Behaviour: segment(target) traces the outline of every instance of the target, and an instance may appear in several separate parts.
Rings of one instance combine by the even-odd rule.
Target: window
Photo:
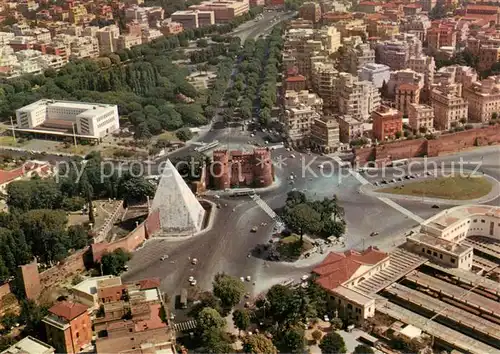
[[[451,263],[455,263],[455,259],[453,258],[451,258]]]
[[[427,250],[427,254],[431,255],[431,251],[429,250]]]
[[[422,252],[425,253],[425,248],[422,248]]]
[[[433,256],[436,257],[437,257],[437,252],[433,252]]]
[[[485,223],[485,220],[483,219],[481,219],[481,223]]]
[[[439,254],[439,258],[442,259],[443,259],[443,255],[441,254]]]

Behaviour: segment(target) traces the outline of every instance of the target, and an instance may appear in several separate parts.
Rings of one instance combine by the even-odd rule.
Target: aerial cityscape
[[[152,354],[182,353],[483,354],[500,353],[500,5],[498,0],[355,0],[21,0],[0,2],[0,354],[109,353]]]

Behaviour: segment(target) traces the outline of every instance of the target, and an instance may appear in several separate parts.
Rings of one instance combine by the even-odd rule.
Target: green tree
[[[226,322],[216,310],[212,308],[207,307],[202,309],[198,315],[197,318],[198,327],[202,333],[203,333],[211,329],[217,329],[221,330],[226,326]]]
[[[5,264],[5,263],[1,255],[0,256],[0,282],[4,282],[8,280],[10,276],[11,272],[10,271]]]
[[[235,277],[230,276],[226,274],[220,273],[215,276],[213,284],[213,291],[214,295],[220,299],[223,307],[227,308],[231,308],[240,302],[245,292],[245,288],[243,283]]]
[[[66,211],[78,211],[82,210],[85,205],[85,199],[81,197],[77,196],[73,197],[67,197],[63,198],[61,204],[61,208]]]
[[[88,233],[86,229],[81,225],[70,225],[67,231],[68,239],[68,243],[67,245],[69,249],[75,249],[77,250],[83,248],[88,244],[89,240]]]
[[[236,327],[241,331],[246,331],[250,325],[250,316],[247,310],[243,309],[236,309],[233,313],[233,321]]]
[[[103,275],[113,275],[118,276],[125,268],[126,263],[131,259],[131,254],[123,249],[119,248],[110,253],[105,253],[101,258],[101,264]]]
[[[491,116],[492,121],[493,120],[496,120],[498,117],[498,113],[497,112],[493,112]]]
[[[8,312],[7,312],[0,318],[0,322],[1,324],[8,333],[11,328],[13,328],[18,322],[18,315],[17,317],[14,313]]]
[[[59,208],[62,200],[62,195],[58,185],[54,180],[46,179],[47,180],[34,179],[28,180],[14,181],[7,186],[7,203],[10,208],[16,208],[25,211],[35,209],[43,209],[41,208],[55,209]]]
[[[263,334],[259,333],[248,336],[243,337],[243,349],[245,353],[266,354],[277,354],[277,350],[272,341]]]
[[[402,137],[402,131],[397,131],[395,134],[395,138],[398,139]]]
[[[133,177],[130,173],[126,173],[120,180],[118,184],[118,195],[125,200],[127,204],[134,202],[141,202],[145,201],[149,197],[153,197],[155,193],[155,189],[153,185],[142,176],[137,177]]]
[[[354,351],[353,354],[374,354],[374,350],[370,347],[369,346],[364,344],[359,344],[361,345],[356,346]]]
[[[189,140],[193,138],[193,135],[189,128],[182,128],[178,130],[177,130],[175,134],[178,139],[184,142]]]
[[[313,233],[318,231],[321,225],[321,215],[317,212],[310,206],[307,204],[303,203],[297,205],[290,209],[288,213],[286,218],[287,222],[292,228],[298,232],[300,236],[300,240],[302,241],[303,235],[307,232]]]
[[[24,334],[33,336],[42,340],[44,340],[45,336],[45,331],[44,327],[42,323],[43,318],[48,314],[47,307],[38,305],[33,301],[24,299],[21,302],[21,309],[19,317],[20,324],[25,324],[25,327],[23,331]]]
[[[322,353],[346,353],[347,350],[343,338],[336,332],[331,332],[324,336],[319,345],[320,349],[321,349]]]
[[[293,327],[288,329],[284,332],[280,342],[284,352],[293,353],[300,353],[304,352],[305,344],[305,338],[303,329],[297,327]],[[335,352],[330,352],[333,353]]]
[[[229,335],[221,329],[217,328],[208,328],[203,332],[202,336],[203,348],[203,352],[213,353],[217,354],[224,353],[230,353],[234,351],[231,345],[231,341]]]

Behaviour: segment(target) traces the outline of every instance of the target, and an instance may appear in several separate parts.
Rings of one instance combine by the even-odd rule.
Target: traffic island
[[[460,201],[478,199],[487,195],[493,190],[493,185],[487,177],[474,175],[464,176],[457,176],[443,177],[434,179],[407,183],[387,188],[378,189],[374,192],[402,195],[424,198],[435,198],[449,200],[456,200]]]

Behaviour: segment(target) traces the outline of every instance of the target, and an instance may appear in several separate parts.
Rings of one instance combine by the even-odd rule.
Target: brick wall
[[[38,270],[38,266],[36,261],[32,262],[18,267],[18,276],[20,280],[21,278],[23,289],[25,294],[28,299],[36,299],[40,293],[42,288],[40,276]]]
[[[43,289],[48,288],[52,286],[65,279],[71,278],[74,275],[85,270],[85,255],[89,248],[86,248],[76,252],[65,259],[58,265],[51,268],[41,273],[40,274],[40,281]]]
[[[355,149],[355,160],[361,165],[371,161],[386,161],[406,158],[427,156],[431,157],[456,152],[476,146],[484,146],[500,143],[500,125],[495,125],[482,128],[468,130],[455,133],[441,135],[438,139],[432,140],[420,139],[399,141],[395,142],[368,148]]]
[[[146,221],[139,225],[138,227],[125,237],[119,240],[115,241],[111,243],[101,243],[93,244],[91,248],[92,252],[93,262],[99,262],[102,256],[106,252],[112,252],[118,248],[122,248],[127,251],[131,252],[141,245],[146,239],[147,232],[146,231]]]

